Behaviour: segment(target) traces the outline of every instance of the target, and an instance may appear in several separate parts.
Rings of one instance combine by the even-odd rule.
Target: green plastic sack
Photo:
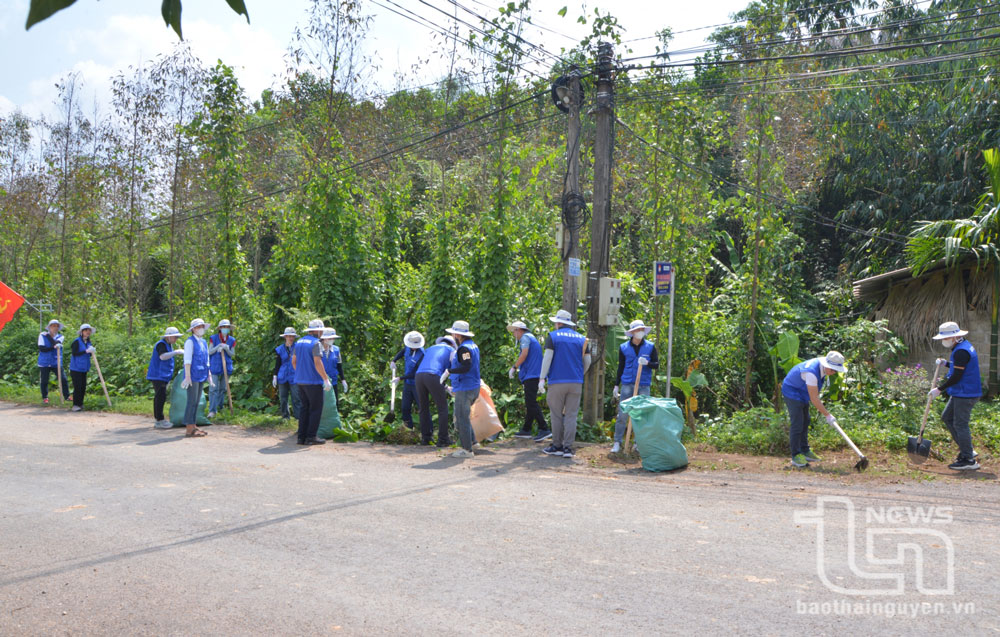
[[[184,416],[187,404],[187,390],[181,388],[180,386],[183,379],[183,373],[176,375],[171,386],[171,391],[169,399],[169,420],[175,426],[184,426]],[[206,415],[206,398],[204,390],[200,397],[196,420],[196,425],[206,425],[211,424]]]
[[[622,411],[632,417],[632,425],[643,468],[650,471],[667,471],[686,466],[688,462],[687,451],[681,441],[684,424],[684,417],[675,400],[671,398],[654,398],[649,396],[639,395],[621,402]]]
[[[323,392],[324,401],[317,436],[324,439],[329,439],[333,438],[337,429],[341,429],[342,425],[338,410],[336,392],[332,391]]]

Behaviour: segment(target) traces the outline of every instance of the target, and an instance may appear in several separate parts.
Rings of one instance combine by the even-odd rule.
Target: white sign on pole
[[[568,271],[570,276],[575,277],[579,277],[581,273],[581,260],[578,258],[568,258]]]

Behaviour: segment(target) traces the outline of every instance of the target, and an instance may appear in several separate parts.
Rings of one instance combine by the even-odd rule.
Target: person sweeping
[[[403,390],[401,402],[402,419],[406,427],[410,429],[414,428],[412,411],[416,396],[416,372],[424,356],[424,348],[425,340],[422,334],[416,331],[410,331],[403,338],[403,348],[399,350],[389,363],[393,376],[392,382],[394,386],[403,381]],[[404,362],[404,368],[402,377],[396,377],[397,363],[401,358]]]
[[[542,451],[547,455],[561,456],[569,459],[573,459],[578,414],[582,395],[584,376],[590,365],[589,340],[574,329],[575,325],[568,310],[560,310],[550,319],[555,325],[555,329],[547,334],[540,375],[539,393],[546,393],[546,380],[550,386],[546,397],[552,423],[552,442]]]
[[[448,370],[452,378],[452,389],[455,401],[454,413],[455,423],[462,448],[453,453],[452,457],[465,458],[474,458],[473,445],[476,441],[470,418],[472,405],[479,396],[481,386],[480,365],[480,350],[473,340],[474,334],[470,331],[468,322],[459,320],[454,322],[452,327],[444,330],[454,338],[457,345],[452,367]]]
[[[154,420],[154,427],[160,429],[171,429],[172,423],[164,417],[164,407],[167,397],[167,388],[173,379],[176,366],[176,360],[178,356],[183,356],[185,352],[184,348],[174,349],[174,345],[181,335],[180,331],[174,327],[167,327],[164,333],[154,346],[147,369],[146,379],[152,382],[154,390],[153,410]]]
[[[972,409],[982,396],[982,386],[978,355],[974,346],[964,338],[969,332],[961,329],[956,322],[947,322],[940,325],[938,334],[932,337],[950,350],[949,360],[940,358],[936,361],[938,365],[946,365],[949,370],[948,376],[941,386],[930,389],[929,395],[932,399],[944,394],[949,397],[942,415],[942,420],[959,448],[958,458],[948,468],[959,471],[976,470],[980,468],[971,438],[970,421]]]
[[[846,372],[844,355],[836,351],[830,351],[826,356],[814,358],[795,365],[787,374],[782,384],[782,393],[790,422],[789,441],[792,458],[790,463],[799,468],[807,466],[811,462],[817,462],[822,459],[810,449],[808,441],[808,431],[810,423],[810,404],[817,409],[831,426],[838,424],[836,419],[826,407],[820,398],[820,393],[826,381],[827,376]]]
[[[438,338],[433,346],[426,349],[424,355],[415,372],[415,386],[420,417],[421,445],[433,445],[433,425],[430,404],[433,399],[437,411],[438,427],[437,447],[442,448],[450,446],[448,396],[443,383],[453,355],[457,347],[456,341],[451,335]]]
[[[229,390],[228,381],[233,375],[233,359],[235,352],[236,340],[231,333],[234,327],[228,319],[224,319],[218,324],[216,333],[211,336],[209,341],[210,371],[214,380],[209,393],[209,419],[214,417],[224,404]],[[223,360],[225,364],[225,372],[223,368]]]
[[[538,389],[543,355],[541,345],[535,335],[530,332],[523,321],[515,321],[506,327],[518,344],[519,354],[514,364],[508,371],[509,378],[513,379],[516,375],[523,388],[525,399],[525,420],[520,431],[513,434],[517,438],[534,438],[539,442],[552,436],[548,428],[538,400]],[[532,432],[537,424],[537,434]]]
[[[321,445],[327,442],[317,436],[323,408],[324,398],[323,392],[332,390],[333,386],[324,366],[322,358],[322,347],[320,340],[324,332],[323,320],[313,319],[309,323],[306,335],[297,340],[293,351],[292,362],[295,373],[294,380],[299,392],[300,402],[298,420],[297,445]]]
[[[299,397],[294,377],[295,371],[292,365],[293,348],[298,335],[293,327],[286,327],[280,336],[285,341],[274,348],[275,362],[272,374],[272,386],[277,389],[282,419],[288,420],[291,416],[297,418],[299,407]],[[289,399],[291,399],[291,411],[289,411]]]
[[[71,358],[69,367],[73,385],[73,404],[71,410],[75,412],[82,411],[87,382],[87,375],[90,370],[92,357],[96,350],[90,340],[94,330],[91,325],[85,323],[78,329],[78,337],[71,343]]]
[[[659,367],[658,354],[655,346],[645,338],[652,328],[645,325],[642,320],[633,320],[625,334],[630,338],[619,346],[617,380],[612,392],[613,397],[619,400],[618,410],[615,427],[614,441],[611,453],[621,453],[623,439],[626,432],[628,417],[621,407],[622,402],[632,397],[636,387],[635,381],[640,367],[642,372],[638,379],[637,395],[650,396],[653,371]]]
[[[40,387],[43,403],[48,404],[49,379],[52,374],[56,375],[59,380],[61,394],[64,400],[69,400],[70,395],[66,376],[60,373],[63,362],[62,350],[64,338],[61,332],[64,324],[53,318],[48,324],[45,330],[39,334],[37,345],[38,349],[37,363],[40,373]]]
[[[193,319],[188,330],[192,335],[186,339],[183,350],[184,372],[184,378],[181,384],[181,389],[187,390],[187,400],[183,422],[186,428],[186,437],[203,437],[207,435],[205,431],[197,427],[197,412],[204,385],[207,380],[211,389],[214,382],[209,369],[209,360],[208,345],[203,338],[208,324],[201,319]]]

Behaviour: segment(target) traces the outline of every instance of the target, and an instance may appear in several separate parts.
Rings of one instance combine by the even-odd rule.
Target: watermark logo
[[[902,595],[908,591],[927,595],[954,595],[954,548],[951,538],[940,528],[951,523],[953,518],[951,507],[913,507],[909,506],[869,507],[860,515],[851,499],[843,496],[819,496],[814,509],[796,511],[793,518],[797,524],[816,525],[816,564],[818,577],[830,591],[838,594],[863,596],[884,595]]]

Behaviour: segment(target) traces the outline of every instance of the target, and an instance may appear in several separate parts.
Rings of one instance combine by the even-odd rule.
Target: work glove
[[[396,387],[397,386],[399,382],[399,378],[394,376],[391,381],[391,385],[392,387]]]
[[[214,379],[213,376],[215,375],[210,373],[208,376],[209,387],[214,389],[215,385]]]
[[[58,342],[57,341],[54,345],[55,348],[57,349],[61,349],[62,347],[62,343]]]
[[[94,354],[96,350],[94,346],[90,346],[84,351],[89,354]]]
[[[345,393],[348,391],[348,385],[346,381],[347,380],[343,380],[342,379],[341,384]]]
[[[515,376],[516,372],[516,368],[512,366],[508,371],[508,375],[509,379],[513,379]]]
[[[454,397],[454,392],[451,386],[446,386],[445,389],[449,396]]]
[[[278,383],[277,382],[277,377],[278,376],[274,375],[272,377],[272,387],[276,388]]]
[[[191,381],[189,377],[185,376],[181,383],[181,389],[187,389],[192,385]]]
[[[440,377],[440,384],[444,384],[450,374],[449,370],[445,370]]]
[[[938,366],[947,365],[949,361],[945,359],[941,358],[937,358],[934,365]]]
[[[825,418],[828,424],[832,426],[838,423],[835,417],[831,414],[827,414]]]
[[[613,387],[613,389],[612,394],[614,399],[619,399],[620,397],[620,393],[619,386],[617,385]]]
[[[328,392],[332,390],[333,387],[332,383],[329,379],[325,379],[323,383],[323,390]]]
[[[649,359],[645,357],[639,357],[637,360],[639,366],[648,366],[649,362]]]
[[[394,361],[390,361],[389,365],[390,369],[394,372],[396,371],[396,362]]]
[[[933,388],[928,392],[928,396],[930,399],[934,399],[941,395],[941,390],[937,387]]]
[[[538,390],[538,394],[543,395],[541,394],[545,394],[546,387],[545,386],[545,380],[541,379],[539,382]]]
[[[183,349],[176,349],[171,352],[172,357],[173,356],[182,356],[184,352]]]

